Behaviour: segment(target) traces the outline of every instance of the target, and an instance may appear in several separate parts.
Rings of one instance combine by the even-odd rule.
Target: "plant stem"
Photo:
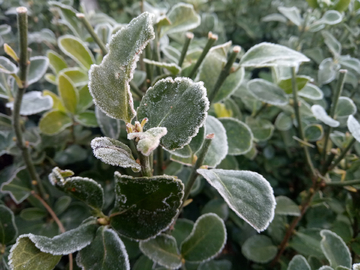
[[[236,59],[238,54],[241,50],[242,49],[238,46],[235,46],[232,51],[230,55],[226,64],[222,70],[215,84],[215,85],[210,93],[209,98],[209,102],[212,103],[216,96],[219,92],[222,85],[231,72],[232,66]]]
[[[194,34],[190,32],[187,32],[186,34],[186,38],[181,54],[178,64],[179,67],[181,67],[186,56],[189,46],[191,42],[194,37]]]
[[[302,125],[300,111],[299,109],[298,92],[296,81],[296,74],[295,67],[291,67],[292,79],[292,88],[294,103],[294,107],[296,118],[298,125],[298,130],[299,136],[301,140],[306,141],[305,138],[304,131]],[[316,173],[313,164],[311,160],[310,154],[307,146],[303,145],[304,150],[307,162],[312,174],[312,176],[316,176]]]
[[[325,175],[327,173],[328,169],[335,157],[337,153],[336,154],[336,149],[332,149],[325,162],[321,171],[321,175]]]
[[[196,73],[198,68],[199,68],[205,57],[209,51],[212,46],[218,38],[218,36],[214,34],[211,33],[213,32],[209,32],[208,37],[208,41],[203,50],[202,53],[198,59],[196,63],[191,71],[189,75],[189,78],[194,79]]]
[[[152,171],[150,161],[150,156],[145,156],[140,152],[138,152],[140,162],[141,166],[141,170],[142,176],[147,177],[151,177],[152,175]]]
[[[342,69],[340,70],[339,71],[339,77],[335,91],[333,95],[332,102],[330,110],[330,117],[333,118],[334,118],[339,98],[343,89],[344,84],[345,80],[345,75],[346,77],[347,70]],[[327,147],[329,139],[330,134],[333,128],[329,127],[325,135],[325,138],[323,150],[323,157],[324,161],[327,153]]]
[[[163,165],[164,155],[164,151],[162,147],[160,146],[158,146],[157,151],[157,158],[156,163],[157,161],[156,165],[157,169],[157,175],[162,175],[164,174]]]
[[[109,52],[108,51],[105,45],[95,32],[89,21],[88,21],[83,13],[77,13],[76,15],[81,21],[95,42],[97,43],[101,50],[103,55],[105,55]]]
[[[325,185],[328,186],[347,186],[356,185],[360,185],[360,179],[354,179],[356,180],[352,180],[337,182],[325,182]]]
[[[153,58],[155,61],[160,62],[160,43],[159,41],[160,29],[159,27],[155,27],[155,37],[154,41],[155,45],[154,49]],[[159,66],[155,66],[156,71],[158,76],[162,74],[162,70]]]
[[[153,76],[153,66],[149,64],[145,63],[146,72],[147,78],[146,82],[148,87],[150,87],[152,82]],[[151,43],[149,42],[145,49],[145,55],[147,59],[152,59]]]
[[[333,164],[328,168],[328,171],[330,171],[337,166],[346,155],[350,149],[351,149],[354,144],[355,144],[356,140],[357,139],[353,138],[352,139],[347,146],[342,152],[340,156],[336,159],[335,160]]]
[[[12,124],[15,132],[16,138],[16,143],[19,149],[21,150],[23,159],[26,165],[29,174],[31,178],[31,183],[34,189],[39,193],[42,198],[46,198],[45,191],[43,187],[40,179],[36,171],[30,154],[29,149],[24,140],[20,122],[20,110],[23,96],[26,90],[27,84],[27,72],[29,63],[28,59],[27,38],[27,28],[28,24],[27,15],[27,9],[24,7],[17,8],[18,22],[19,40],[20,46],[19,69],[19,76],[23,87],[19,88],[16,94],[14,102]]]

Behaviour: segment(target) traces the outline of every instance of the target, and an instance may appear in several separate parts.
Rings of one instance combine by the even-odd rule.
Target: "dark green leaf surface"
[[[293,257],[288,266],[288,270],[311,270],[311,268],[306,259],[301,255],[297,255]]]
[[[1,188],[1,192],[9,194],[14,201],[18,204],[19,204],[23,201],[29,196],[32,189],[31,186],[31,179],[27,171],[24,167],[22,167],[15,171],[13,175],[11,175],[8,181],[2,184]]]
[[[0,243],[4,246],[13,241],[17,235],[17,228],[15,224],[14,215],[12,211],[4,205],[0,205]]]
[[[270,238],[264,235],[253,235],[245,241],[245,242],[242,246],[242,252],[245,257],[250,260],[259,263],[266,263],[270,261],[276,256],[277,252],[277,248],[272,242]]]
[[[184,240],[188,237],[193,229],[194,225],[194,222],[190,220],[186,219],[178,219],[175,224],[174,229],[172,232],[172,236],[176,239],[177,244],[179,248]]]

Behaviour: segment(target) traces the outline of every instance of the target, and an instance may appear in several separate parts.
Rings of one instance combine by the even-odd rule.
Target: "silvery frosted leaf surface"
[[[193,228],[194,224],[194,222],[190,220],[182,218],[179,219],[178,218],[175,224],[172,232],[172,236],[176,239],[177,244],[179,248],[184,240],[189,236]]]
[[[0,72],[7,74],[16,74],[18,70],[18,68],[15,64],[5,57],[4,56],[0,56]]]
[[[108,46],[109,52],[104,58],[100,65],[93,65],[89,73],[90,80],[89,85],[90,92],[94,98],[94,103],[110,117],[123,120],[129,124],[136,114],[133,105],[133,101],[129,83],[132,79],[134,70],[140,54],[150,40],[154,39],[155,36],[152,24],[152,16],[146,12],[131,21],[128,25],[117,32],[112,38]]]
[[[216,136],[212,140],[212,142],[205,157],[203,164],[212,167],[216,167],[226,156],[228,152],[228,142],[225,128],[222,124],[218,119],[214,117],[209,115],[206,119],[205,126],[205,131],[207,135],[212,133]]]
[[[325,124],[332,127],[337,127],[341,124],[340,123],[329,116],[326,112],[324,108],[319,105],[313,105],[311,108],[311,110],[316,118]]]
[[[349,250],[347,246],[340,236],[333,232],[328,230],[323,230],[319,233],[322,237],[321,243],[321,248],[324,254],[330,263],[330,266],[334,268],[341,266],[351,268],[352,258]]]
[[[202,262],[207,261],[213,258],[221,252],[225,245],[227,237],[225,225],[222,219],[213,213],[209,213],[203,215],[199,217],[195,223],[192,231],[188,237],[182,243],[180,248],[182,257],[187,261],[192,262]]]
[[[1,191],[4,193],[9,194],[14,201],[18,204],[22,202],[30,195],[32,188],[30,182],[31,184],[31,179],[27,171],[24,167],[21,167],[12,174],[9,178],[9,180],[1,185]]]
[[[334,56],[335,57],[336,57],[340,56],[342,48],[341,43],[338,41],[336,39],[330,32],[326,31],[323,31],[321,32],[324,38],[324,41],[327,46],[331,52]]]
[[[259,232],[265,230],[274,217],[274,214],[276,202],[273,194],[273,190],[268,181],[264,177],[257,173],[249,171],[240,171],[215,169],[211,170],[199,169],[196,171],[205,178],[220,194],[228,204],[231,209]]]
[[[321,19],[317,21],[317,23],[322,24],[334,25],[339,23],[342,21],[343,17],[340,12],[339,12],[336,10],[327,10],[324,14]],[[345,2],[344,0],[343,2]]]
[[[360,74],[360,60],[356,58],[354,58],[349,55],[342,55],[344,56],[340,56],[339,61],[340,64],[345,67],[349,69],[351,69],[355,71],[356,73]]]
[[[360,124],[351,114],[348,119],[347,124],[349,130],[353,137],[359,142],[360,142]]]
[[[312,125],[307,125],[304,130],[304,134],[307,141],[314,142],[320,140],[322,137],[324,132],[323,131],[322,125],[316,124],[310,124]]]
[[[280,6],[282,7],[278,7],[278,10],[293,23],[297,26],[301,26],[303,22],[303,20],[301,17],[299,9],[296,7],[284,7]]]
[[[0,224],[0,229],[1,227],[0,234],[0,243],[4,246],[13,241],[17,235],[18,231],[15,223],[14,216],[13,212],[7,207],[4,205],[0,205],[0,217],[1,215]]]
[[[181,71],[181,68],[177,65],[173,63],[169,63],[153,61],[145,58],[144,61],[145,63],[156,66],[167,69],[167,70],[171,72],[171,74],[176,75]]]
[[[360,263],[355,263],[357,264],[353,264],[353,270],[360,270]]]
[[[262,101],[273,105],[283,106],[287,104],[288,104],[289,101],[287,96],[283,89],[272,83],[262,79],[256,79],[252,80],[247,83],[247,87],[249,91],[253,96]]]
[[[283,112],[281,112],[277,117],[275,121],[275,126],[278,130],[283,131],[290,130],[293,124],[291,116],[290,116]]]
[[[290,262],[288,266],[287,270],[311,270],[311,268],[306,259],[301,255],[295,255]]]
[[[168,12],[167,17],[171,23],[170,25],[162,27],[161,35],[180,32],[184,32],[195,28],[200,25],[201,20],[199,15],[195,11],[193,5],[189,4],[182,3],[178,3]]]
[[[277,248],[272,242],[270,238],[264,235],[254,235],[252,236],[246,240],[242,246],[242,252],[245,257],[250,260],[259,263],[266,263],[270,261],[275,257],[277,252]]]
[[[80,124],[87,127],[98,127],[97,118],[96,120],[95,112],[93,111],[87,111],[80,113],[76,115],[75,114],[74,120]]]
[[[246,119],[246,123],[250,128],[254,137],[255,142],[256,141],[265,141],[271,138],[273,134],[274,128],[274,127],[270,121],[265,119],[258,118],[254,119],[254,118],[249,117]]]
[[[166,230],[173,222],[174,217],[178,212],[182,202],[184,186],[180,180],[173,177],[164,175],[151,177],[138,177],[134,178],[130,176],[122,175],[116,171],[115,176],[115,192],[116,196],[114,209],[111,211],[112,217],[110,220],[112,227],[120,234],[132,239],[141,240],[145,240],[157,235],[162,231]]]
[[[96,116],[98,124],[99,125],[101,130],[104,135],[113,139],[117,139],[120,135],[121,127],[120,120],[111,118],[109,117],[101,110],[96,106],[95,111]]]
[[[315,85],[310,83],[307,83],[298,93],[299,96],[307,98],[313,100],[320,100],[322,99],[324,95],[321,89]]]
[[[16,242],[11,249],[9,257],[9,264],[12,270],[34,269],[51,270],[57,265],[60,260],[62,256],[60,255],[55,256],[51,254],[47,253],[41,252],[29,238],[33,234],[26,234],[19,236]]]
[[[137,150],[141,152],[143,155],[148,156],[157,148],[160,142],[160,139],[167,134],[167,129],[163,127],[155,127],[150,129],[149,129],[145,132],[141,132],[129,133],[127,137],[128,137],[129,140],[134,140],[132,139],[138,138],[139,140],[137,143]]]
[[[326,58],[320,63],[318,73],[318,77],[319,85],[327,84],[334,80],[336,77],[337,72],[340,67],[340,65],[334,62],[332,58]]]
[[[91,244],[80,250],[76,258],[77,263],[82,269],[91,270],[129,270],[130,268],[129,260],[127,252],[124,244],[116,232],[106,226],[102,226],[98,228],[95,237]]]
[[[21,105],[20,112],[21,115],[31,115],[36,114],[43,111],[51,109],[53,105],[53,99],[49,96],[43,96],[41,91],[32,91],[24,94]],[[13,109],[13,102],[5,104],[7,107]]]
[[[357,111],[356,105],[355,104],[353,100],[347,97],[339,97],[338,103],[335,112],[335,117],[346,117],[350,115],[354,115]]]
[[[44,75],[48,67],[49,63],[49,61],[47,57],[41,56],[30,57],[30,62],[27,80],[27,84],[30,85],[36,82],[41,79]]]
[[[283,196],[277,196],[276,199],[276,206],[275,213],[279,215],[284,215],[299,216],[300,214],[300,210],[299,206],[295,204],[292,200],[287,197]]]
[[[40,251],[52,254],[53,255],[64,255],[68,254],[73,253],[80,250],[91,243],[95,236],[96,231],[99,225],[96,223],[96,218],[92,218],[75,229],[67,231],[63,233],[52,238],[47,237],[38,235],[28,234],[29,239],[31,240]]]
[[[321,267],[317,270],[335,270],[331,267],[326,265]],[[354,270],[356,270],[355,268]]]
[[[207,111],[209,107],[209,103],[206,94],[206,90],[201,82],[195,83],[191,80],[187,78],[178,78],[174,79],[169,78],[158,81],[153,87],[148,89],[142,100],[138,109],[138,114],[137,118],[141,120],[145,118],[149,120],[144,130],[155,127],[166,127],[168,132],[161,140],[161,145],[170,150],[181,148],[190,142],[193,137],[197,134],[199,129],[203,124],[207,115]]]
[[[69,77],[75,87],[81,87],[86,85],[87,87],[88,81],[88,76],[87,72],[80,68],[76,67],[71,67],[73,68],[67,68],[62,70],[61,73]]]
[[[176,240],[173,236],[165,234],[160,234],[154,238],[144,241],[140,241],[140,249],[145,255],[151,259],[156,263],[170,269],[177,269],[181,267],[181,257],[178,249]]]
[[[198,270],[231,270],[232,268],[232,264],[230,261],[226,260],[212,260],[207,262],[206,262],[199,265]]]
[[[92,140],[91,145],[95,156],[101,160],[106,163],[114,166],[118,166],[126,168],[130,167],[136,171],[140,171],[141,169],[140,165],[137,163],[132,155],[131,149],[126,145],[117,140],[105,137],[99,137]]]
[[[253,67],[280,66],[296,66],[304,62],[311,61],[306,56],[296,51],[281,45],[264,42],[254,46],[244,54],[240,61],[240,65],[244,67]]]

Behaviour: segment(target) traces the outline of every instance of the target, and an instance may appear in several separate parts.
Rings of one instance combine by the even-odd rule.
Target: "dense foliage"
[[[93,5],[96,1],[9,1],[0,1],[0,234],[0,269],[188,269],[247,269],[360,270],[360,128],[358,108],[360,104],[359,84],[360,68],[359,41],[360,0],[318,0],[296,1],[243,0],[131,1],[99,1],[100,6]]]

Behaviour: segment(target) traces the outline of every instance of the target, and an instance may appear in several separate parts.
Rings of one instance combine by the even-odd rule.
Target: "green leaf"
[[[71,113],[71,114],[75,114],[76,112],[78,100],[79,99],[77,90],[71,81],[69,77],[61,73],[58,77],[57,82],[58,80],[58,91],[63,104],[67,111]]]
[[[139,139],[137,143],[137,150],[141,152],[143,155],[148,156],[157,148],[160,143],[160,139],[167,134],[167,129],[163,127],[155,127],[150,129],[145,132],[140,132],[128,133],[128,139],[131,140],[135,139],[135,138]]]
[[[38,220],[42,219],[47,216],[48,213],[43,209],[38,208],[34,207],[30,207],[32,208],[26,208],[21,211],[20,216],[23,219],[29,221],[34,220]]]
[[[207,203],[205,205],[201,212],[201,214],[212,213],[216,214],[218,216],[225,221],[226,221],[229,215],[229,210],[228,206],[224,200],[220,198],[216,198],[211,200]]]
[[[89,91],[88,85],[84,85],[78,92],[79,98],[76,111],[79,113],[84,111],[93,105],[93,99]]]
[[[296,7],[285,7],[282,6],[278,7],[278,10],[295,25],[300,27],[303,23],[303,20],[300,14],[300,12],[298,8]]]
[[[351,114],[348,119],[347,124],[349,130],[353,137],[359,142],[360,142],[360,124]]]
[[[288,266],[287,270],[311,270],[311,268],[306,259],[301,255],[295,255],[290,262]]]
[[[98,127],[97,118],[96,120],[95,112],[91,111],[86,111],[79,114],[75,115],[75,120],[82,125],[88,127]]]
[[[80,250],[78,254],[76,259],[77,263],[82,269],[91,270],[115,270],[119,269],[130,270],[129,258],[124,244],[116,233],[112,229],[102,226],[98,228],[95,237],[91,244]]]
[[[340,97],[335,111],[335,116],[333,117],[346,117],[350,115],[354,115],[357,111],[356,105],[355,104],[352,99],[351,99],[347,97]]]
[[[101,210],[103,206],[104,202],[104,192],[100,184],[93,180],[89,178],[83,177],[71,177],[63,181],[57,181],[55,185],[66,193],[77,199],[82,201],[90,207],[96,210]]]
[[[27,85],[30,85],[40,80],[44,75],[47,69],[49,64],[49,60],[47,57],[41,56],[30,57],[30,64],[28,68],[28,74],[27,81]]]
[[[173,33],[184,32],[195,28],[200,25],[201,20],[199,15],[195,12],[194,7],[190,4],[178,3],[168,12],[167,17],[171,24],[166,26],[162,27],[161,35]]]
[[[67,64],[62,56],[55,52],[55,51],[50,50],[48,51],[47,52],[47,56],[49,60],[49,64],[54,73],[57,74],[62,70],[66,68],[67,68]]]
[[[349,69],[353,70],[358,74],[360,74],[360,60],[356,58],[354,58],[349,55],[342,55],[344,56],[340,56],[339,61],[340,64],[345,67]]]
[[[177,65],[173,63],[169,63],[159,62],[154,61],[144,58],[144,63],[146,63],[150,65],[158,66],[158,67],[167,69],[173,75],[177,75],[180,71],[181,73],[181,68]]]
[[[313,124],[306,126],[304,130],[306,140],[312,142],[314,142],[320,140],[323,136],[323,129],[321,125]]]
[[[172,235],[176,240],[179,249],[183,242],[190,234],[193,229],[194,225],[194,222],[190,220],[186,219],[178,219],[174,227],[174,230],[172,231]]]
[[[335,268],[338,266],[344,266],[350,268],[351,268],[351,263],[352,261],[350,252],[344,241],[336,234],[328,230],[323,230],[319,233],[322,237],[321,243],[321,248],[324,254],[330,263],[331,267]]]
[[[98,225],[95,218],[91,218],[75,229],[70,230],[63,233],[52,238],[47,238],[49,237],[30,234],[27,235],[28,237],[35,245],[42,252],[49,253],[53,255],[66,255],[80,250],[87,246],[91,243],[94,238]]]
[[[96,62],[90,50],[83,43],[79,38],[69,35],[63,35],[65,36],[61,36],[58,40],[58,45],[62,52],[68,56],[80,65],[86,70],[89,70],[92,64]]]
[[[249,127],[244,123],[234,118],[220,118],[219,120],[225,128],[228,144],[228,155],[241,155],[249,152],[252,146],[253,135]]]
[[[32,91],[24,94],[23,97],[20,110],[20,114],[23,115],[27,115],[25,116],[36,114],[43,111],[51,109],[53,105],[53,100],[51,97],[42,95],[42,92],[38,91]],[[7,105],[5,106],[12,109],[10,110],[13,110],[13,102],[5,104]]]
[[[184,186],[181,181],[173,177],[168,176],[142,177],[134,178],[130,176],[122,175],[116,171],[115,176],[116,184],[115,191],[116,195],[115,206],[112,211],[111,226],[122,235],[132,239],[145,240],[156,235],[165,230],[172,224],[174,218],[178,212],[182,202]]]
[[[69,206],[71,202],[71,197],[67,196],[63,196],[58,199],[57,200],[54,206],[54,212],[58,215],[62,214]]]
[[[335,270],[331,267],[326,265],[321,267],[317,270]]]
[[[96,106],[95,111],[96,116],[98,124],[101,130],[104,135],[113,139],[115,139],[119,138],[120,134],[121,128],[120,120],[114,119],[109,117],[101,110]]]
[[[7,58],[3,56],[0,56],[0,72],[7,74],[16,74],[18,71],[18,67]]]
[[[88,152],[78,144],[72,144],[64,150],[63,151],[59,151],[55,154],[54,161],[59,164],[59,165],[64,166],[75,163],[81,161],[83,161],[88,158]]]
[[[248,51],[244,54],[240,61],[240,65],[244,67],[256,67],[279,66],[295,66],[299,65],[303,62],[307,62],[311,60],[304,55],[294,50],[288,48],[284,46],[270,43],[263,42],[254,46]]]
[[[211,261],[203,263],[199,265],[198,270],[231,270],[232,268],[232,264],[230,261],[224,260],[220,260],[214,261],[216,260],[211,260]]]
[[[182,147],[190,142],[193,137],[197,134],[199,129],[203,124],[207,115],[207,111],[209,107],[209,103],[206,94],[206,90],[201,83],[195,83],[191,80],[187,78],[178,78],[174,79],[169,78],[158,81],[153,87],[148,89],[142,100],[138,109],[138,114],[137,118],[141,120],[145,118],[149,119],[144,130],[156,127],[167,127],[168,133],[161,140],[161,145],[168,150],[173,150]]]
[[[58,110],[62,112],[66,112],[66,110],[62,104],[61,99],[54,93],[48,90],[44,90],[43,92],[43,96],[49,96],[51,97],[53,101],[53,106],[51,107],[55,110]]]
[[[259,232],[265,230],[273,218],[276,204],[272,188],[267,180],[257,173],[248,171],[241,171],[216,169],[212,170],[198,169],[197,172],[203,176],[219,193],[224,199],[233,211],[247,222]]]
[[[67,68],[62,70],[61,73],[67,76],[74,85],[76,87],[78,87],[87,86],[88,82],[88,73],[79,68],[75,67],[72,68]],[[92,99],[91,95],[89,93],[89,95],[91,98]]]
[[[340,65],[336,63],[335,62],[332,58],[326,58],[321,62],[319,66],[318,77],[318,82],[320,86],[327,84],[333,81],[336,77],[338,70],[340,67]]]
[[[175,238],[169,235],[161,234],[153,238],[146,241],[140,241],[140,248],[143,253],[144,254],[151,259],[156,263],[167,268],[176,269],[180,268],[182,264],[181,259]]]
[[[321,238],[319,232],[319,230],[310,229],[306,229],[304,230],[296,231],[296,232],[292,239],[290,240],[289,245],[291,247],[301,254],[308,256],[312,255],[322,259],[324,256],[320,246],[320,242]]]
[[[273,244],[270,238],[264,235],[253,235],[244,242],[241,249],[244,256],[248,259],[255,262],[260,263],[266,263],[270,261],[276,256],[277,252],[277,247],[273,245]]]
[[[336,7],[336,6],[340,7],[341,4],[339,5],[340,2],[351,2],[348,0],[339,0],[337,5],[335,6],[334,10],[327,10],[321,18],[321,19],[316,22],[320,24],[334,25],[339,23],[342,21],[343,17],[340,13],[342,10],[337,9]],[[337,11],[341,11],[339,12]]]
[[[27,171],[24,167],[22,167],[18,169],[9,177],[9,180],[1,185],[1,190],[2,192],[10,195],[13,201],[14,201],[18,204],[19,204],[25,200],[30,194],[32,190],[31,183],[31,179]]]
[[[196,222],[191,233],[183,242],[181,246],[181,254],[183,258],[187,261],[192,262],[203,262],[211,259],[218,255],[221,252],[225,245],[227,236],[226,231],[225,225],[222,219],[217,216],[218,215],[212,213],[208,213],[199,217]]]
[[[14,215],[12,211],[4,205],[0,205],[0,217],[1,215],[0,224],[0,243],[4,246],[14,241],[18,233],[14,218]]]
[[[210,146],[204,161],[203,164],[211,167],[215,167],[226,157],[228,150],[228,142],[226,134],[226,130],[220,121],[214,117],[209,115],[206,119],[205,126],[205,130],[206,134],[214,134],[215,136]]]
[[[332,118],[328,115],[323,107],[319,105],[313,105],[311,108],[311,110],[316,118],[325,124],[331,127],[337,127],[341,124],[340,123]]]
[[[266,141],[272,137],[274,129],[274,127],[271,122],[265,119],[258,118],[254,119],[254,118],[249,117],[246,119],[246,123],[250,128],[254,137],[255,142],[256,141]]]
[[[102,160],[103,162],[114,166],[118,166],[126,168],[130,167],[136,172],[141,170],[141,166],[137,163],[132,155],[131,149],[126,145],[117,140],[105,137],[99,137],[92,140],[91,144],[95,157]]]
[[[282,79],[278,84],[278,86],[284,90],[286,94],[292,94],[292,78],[288,78],[286,79]],[[310,77],[306,76],[296,76],[296,82],[298,90],[299,91],[303,89],[311,79]]]
[[[150,14],[146,12],[132,20],[126,27],[121,28],[112,38],[109,45],[109,52],[104,58],[100,65],[93,65],[89,73],[90,82],[89,83],[89,89],[94,99],[94,103],[109,116],[115,118],[123,120],[129,124],[136,114],[133,106],[133,102],[129,84],[132,79],[134,70],[140,54],[147,44],[151,40],[155,37],[152,25],[152,18]]]
[[[17,240],[15,245],[11,249],[9,257],[9,264],[12,270],[31,269],[35,269],[50,270],[54,269],[60,260],[62,256],[60,255],[56,256],[47,253],[41,252],[29,238],[32,234],[27,234],[19,236]]]
[[[39,126],[40,130],[43,134],[50,135],[54,135],[59,133],[68,127],[72,125],[72,121],[70,117],[65,113],[61,111],[55,110],[56,111],[51,111],[44,114],[42,118],[40,119]]]
[[[298,93],[299,96],[313,100],[322,100],[324,95],[321,89],[315,85],[311,83],[307,83]]]
[[[341,44],[330,32],[326,31],[323,31],[321,32],[324,38],[324,41],[327,46],[332,54],[336,57],[340,56],[342,48]]]
[[[353,264],[353,270],[360,270],[360,263],[355,263],[357,264]]]
[[[293,124],[292,117],[287,114],[283,112],[281,112],[277,117],[275,121],[275,126],[278,130],[282,131],[286,131],[290,129],[292,129],[291,128]]]
[[[259,100],[273,105],[279,106],[283,106],[289,103],[289,100],[286,94],[283,89],[274,84],[269,82],[262,79],[253,79],[255,80],[251,80],[247,83],[247,87],[252,95]]]
[[[299,206],[292,201],[292,200],[287,197],[283,196],[277,196],[276,199],[276,205],[275,214],[282,215],[300,216],[300,211]]]

